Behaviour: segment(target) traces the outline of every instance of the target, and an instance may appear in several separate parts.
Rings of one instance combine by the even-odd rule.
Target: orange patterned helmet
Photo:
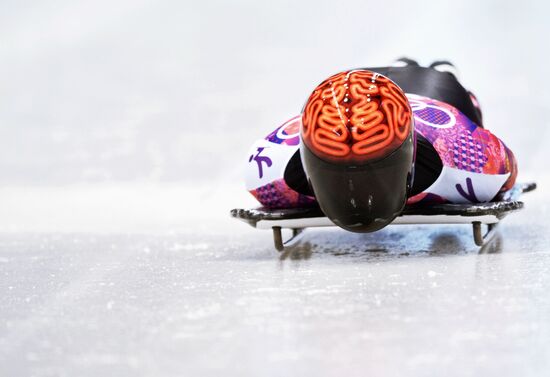
[[[391,222],[403,210],[411,184],[414,154],[414,126],[412,112],[405,94],[393,81],[379,74],[367,70],[359,69],[339,73],[330,77],[317,86],[309,98],[302,112],[301,151],[305,171],[321,208],[334,223],[347,230],[359,232],[368,232],[380,229]]]

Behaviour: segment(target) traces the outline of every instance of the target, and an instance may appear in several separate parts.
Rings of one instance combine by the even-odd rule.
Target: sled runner
[[[522,194],[536,189],[536,183],[515,184],[512,189],[502,194],[492,202],[469,204],[453,204],[415,205],[406,207],[400,215],[391,224],[472,224],[474,241],[476,245],[481,247],[491,242],[495,234],[495,230],[500,221],[510,213],[520,210],[524,205],[519,199]],[[258,229],[272,229],[275,248],[279,251],[283,251],[286,245],[307,228],[335,226],[322,212],[319,208],[304,208],[271,210],[263,208],[256,209],[234,209],[230,212],[232,217],[239,219]],[[288,240],[283,242],[282,229],[292,229],[292,237]],[[483,235],[482,224],[487,225],[487,232]]]

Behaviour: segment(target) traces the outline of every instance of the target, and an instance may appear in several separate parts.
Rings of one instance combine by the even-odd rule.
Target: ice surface
[[[177,215],[193,205],[177,205],[173,189],[141,189],[164,199],[149,201],[137,211],[131,194],[122,204],[112,188],[112,213],[77,205],[74,223],[63,231],[50,230],[71,217],[65,213],[44,221],[49,206],[42,202],[37,219],[28,218],[31,231],[21,231],[19,223],[0,238],[0,363],[13,375],[169,375],[253,375],[459,375],[545,375],[550,359],[550,282],[549,225],[539,221],[549,216],[543,189],[525,197],[529,208],[505,220],[497,246],[480,255],[471,238],[469,226],[393,226],[371,235],[357,235],[334,229],[308,230],[300,243],[288,253],[279,254],[273,250],[270,232],[256,231],[227,217],[213,217],[214,208],[198,219]],[[81,196],[92,196],[73,187],[70,197],[53,189],[48,194],[52,209],[62,207],[60,200],[76,201]],[[123,219],[121,213],[133,214],[125,224],[111,225]],[[104,206],[105,197],[94,204]],[[148,197],[135,190],[136,197]]]
[[[548,150],[549,146],[548,5],[531,2],[514,3],[462,1],[421,3],[407,2],[301,2],[213,1],[199,2],[101,1],[35,3],[31,8],[10,0],[0,6],[0,376],[446,376],[543,376],[550,368],[550,235]],[[255,205],[241,184],[240,168],[250,144],[299,111],[310,89],[325,77],[343,68],[383,64],[399,55],[411,55],[425,63],[445,57],[457,63],[466,85],[474,89],[483,107],[485,123],[514,150],[520,163],[520,181],[537,180],[540,189],[525,196],[526,209],[505,219],[495,246],[479,253],[466,226],[396,226],[365,236],[334,229],[308,230],[297,247],[282,255],[274,251],[270,232],[257,231],[228,217],[229,208]]]

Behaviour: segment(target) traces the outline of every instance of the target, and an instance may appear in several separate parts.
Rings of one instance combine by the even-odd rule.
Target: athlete
[[[477,203],[490,201],[513,186],[517,175],[517,166],[514,156],[501,140],[484,128],[481,111],[475,96],[459,83],[455,68],[447,61],[438,61],[426,68],[411,59],[401,58],[393,66],[351,70],[336,74],[323,81],[311,94],[300,115],[294,117],[254,144],[250,152],[246,172],[246,187],[263,206],[272,209],[284,209],[317,206],[338,226],[354,232],[372,232],[387,226],[406,206],[445,203]]]

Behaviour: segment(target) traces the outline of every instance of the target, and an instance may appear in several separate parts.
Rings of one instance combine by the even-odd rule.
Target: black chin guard
[[[393,221],[401,212],[405,206],[409,191],[412,184],[414,143],[412,132],[398,148],[390,154],[380,159],[360,164],[337,164],[328,162],[318,157],[302,142],[301,147],[301,155],[305,171],[316,198],[323,212],[338,226],[349,231],[363,233],[371,232],[381,229]]]

